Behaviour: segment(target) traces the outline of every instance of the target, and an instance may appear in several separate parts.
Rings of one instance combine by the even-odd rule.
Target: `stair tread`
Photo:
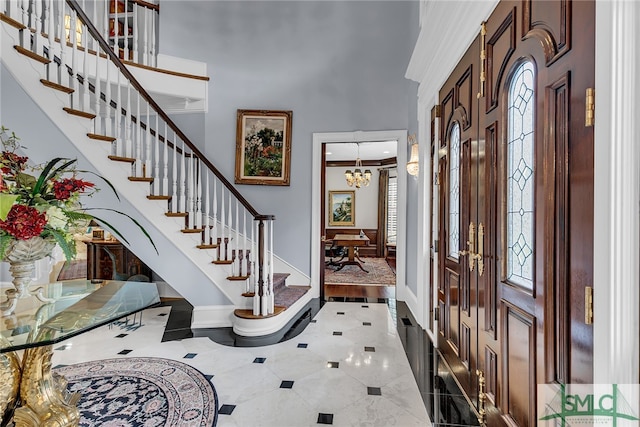
[[[166,212],[165,215],[169,217],[186,217],[188,214],[185,212]]]
[[[72,88],[44,79],[40,79],[40,81],[43,85],[52,89],[60,91],[65,93],[68,94],[75,92],[76,91]]]
[[[226,265],[231,264],[234,262],[231,260],[213,260],[212,263],[215,264]]]
[[[193,233],[200,233],[204,232],[204,229],[202,228],[196,228],[192,229],[186,228],[185,229],[181,229],[181,232],[186,234]]]
[[[109,142],[113,142],[118,138],[109,136],[96,134],[92,133],[87,133],[87,136],[92,139],[97,140],[99,140]]]
[[[6,22],[8,24],[18,29],[19,30],[23,30],[27,28],[26,26],[1,12],[0,14],[0,21]]]
[[[51,60],[33,52],[21,46],[15,45],[14,48],[19,52],[22,54],[43,64],[47,64],[51,63]]]
[[[227,280],[234,281],[243,281],[249,278],[251,276],[229,276],[228,275]]]
[[[110,160],[129,163],[133,163],[137,160],[134,158],[119,156],[109,155],[108,157]]]
[[[202,244],[195,246],[199,249],[216,249],[218,246],[214,244]]]
[[[171,200],[171,196],[161,195],[149,195],[146,197],[150,200],[165,200],[169,201]]]
[[[135,182],[145,182],[152,183],[154,180],[154,178],[150,177],[128,177],[129,180]]]
[[[247,319],[259,319],[272,317],[276,316],[286,310],[286,308],[281,306],[274,306],[274,313],[265,316],[259,315],[254,315],[253,310],[249,309],[238,309],[234,310],[234,316]]]
[[[89,119],[93,119],[97,116],[95,114],[67,107],[63,107],[64,111],[70,114]]]

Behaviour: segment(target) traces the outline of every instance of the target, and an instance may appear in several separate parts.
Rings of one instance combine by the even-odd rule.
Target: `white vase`
[[[10,264],[9,270],[13,278],[12,282],[16,290],[16,295],[17,299],[29,296],[28,287],[32,280],[35,269],[35,261],[42,259],[51,254],[56,245],[55,241],[37,236],[27,240],[13,240],[9,245],[5,253],[4,260]]]

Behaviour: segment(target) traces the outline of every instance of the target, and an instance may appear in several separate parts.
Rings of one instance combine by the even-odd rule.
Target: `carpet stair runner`
[[[290,274],[288,273],[274,273],[273,275],[274,313],[271,315],[276,315],[290,307],[304,295],[312,287],[308,286],[286,286],[286,280]],[[234,312],[235,315],[242,318],[257,318],[261,316],[254,316],[252,309],[236,309]],[[249,297],[253,297],[253,293],[246,293],[245,296]]]

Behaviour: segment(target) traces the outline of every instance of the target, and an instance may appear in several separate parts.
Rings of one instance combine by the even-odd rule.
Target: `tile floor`
[[[54,347],[53,366],[106,358],[136,356],[160,357],[184,361],[210,376],[218,394],[219,408],[218,426],[262,426],[295,427],[331,424],[341,426],[431,426],[425,405],[396,328],[395,319],[395,306],[381,303],[327,302],[301,334],[285,342],[261,347],[232,347],[219,344],[206,337],[196,337],[162,342],[171,308],[166,306],[146,310],[128,322],[103,327],[71,339]]]

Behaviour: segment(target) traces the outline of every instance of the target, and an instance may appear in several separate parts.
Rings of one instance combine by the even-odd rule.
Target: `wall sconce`
[[[406,167],[408,173],[413,176],[418,176],[419,170],[419,146],[416,140],[415,134],[413,134],[408,137],[408,141],[411,146],[411,152],[410,159],[407,164]]]

